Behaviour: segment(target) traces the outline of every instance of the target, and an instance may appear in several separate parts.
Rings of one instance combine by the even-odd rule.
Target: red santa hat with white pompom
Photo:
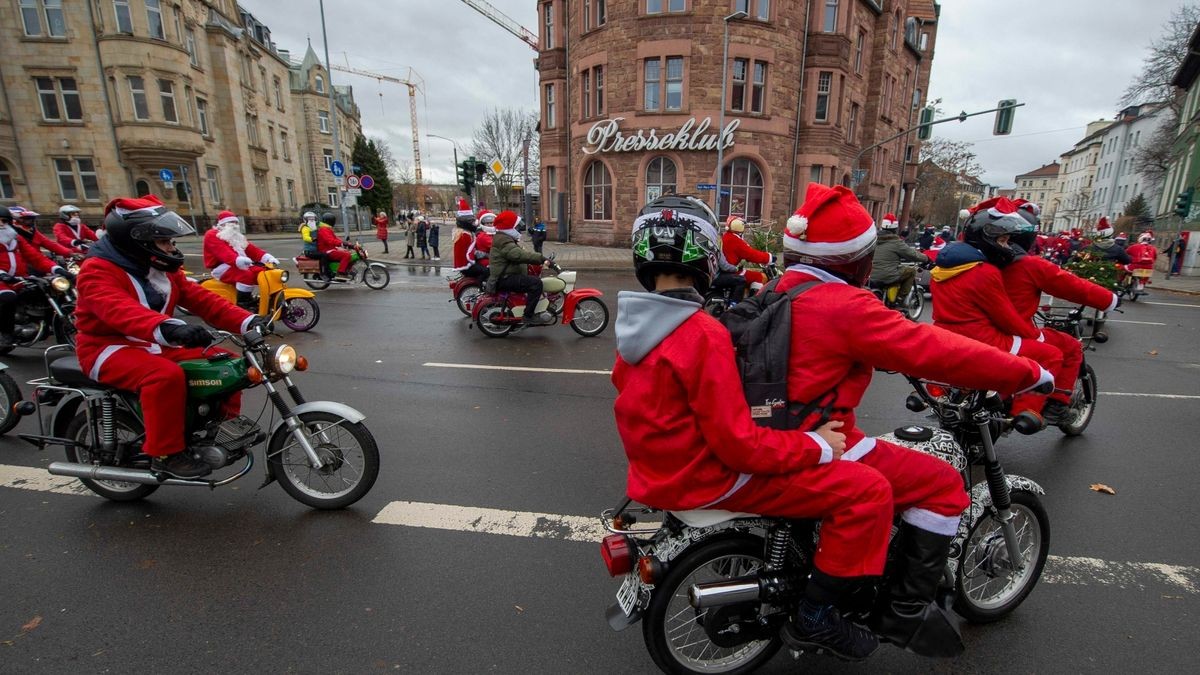
[[[238,221],[238,217],[232,211],[224,210],[219,213],[217,219],[216,226],[221,227],[231,223],[236,224]]]
[[[852,192],[844,186],[829,187],[818,183],[810,183],[803,203],[788,220],[783,235],[784,252],[793,252],[812,262],[836,263],[854,261],[871,252],[877,239],[874,221]]]
[[[883,218],[881,225],[881,229],[886,230],[897,230],[899,224],[898,220],[894,214],[889,212]]]
[[[474,218],[474,213],[466,199],[459,197],[457,207],[456,218]]]

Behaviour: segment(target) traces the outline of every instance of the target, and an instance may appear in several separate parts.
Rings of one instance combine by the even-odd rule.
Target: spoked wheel
[[[1095,370],[1089,365],[1085,363],[1075,383],[1070,402],[1070,408],[1063,420],[1059,425],[1060,430],[1068,436],[1077,436],[1082,434],[1089,424],[1094,414],[1098,390]]]
[[[481,286],[477,285],[471,285],[462,288],[455,299],[458,307],[463,314],[471,317],[474,306],[482,292]]]
[[[288,494],[305,505],[320,509],[340,509],[355,503],[369,491],[375,482],[379,471],[379,452],[374,438],[363,424],[351,422],[334,413],[311,411],[299,415],[307,439],[323,462],[320,469],[311,467],[307,454],[293,434],[283,425],[271,437],[268,447],[268,460],[272,473]]]
[[[577,303],[571,325],[572,329],[580,335],[586,337],[594,337],[603,332],[609,321],[609,313],[606,305],[596,297],[589,297],[581,300]]]
[[[86,412],[80,412],[69,424],[65,433],[66,438],[74,440],[75,444],[66,448],[67,461],[84,464],[100,464],[100,458],[92,452],[100,440],[91,437]],[[159,486],[119,481],[95,480],[80,477],[81,482],[92,491],[110,500],[120,502],[140,500],[157,490]],[[123,409],[114,410],[113,425],[116,441],[139,445],[139,441],[144,437],[144,429],[140,421],[131,413]]]
[[[904,313],[907,318],[913,321],[919,321],[924,309],[925,300],[923,295],[915,285],[914,289],[910,291],[906,300],[904,308]]]
[[[316,326],[320,318],[320,311],[319,306],[314,298],[292,298],[285,301],[281,311],[281,321],[293,331],[301,332],[310,330]]]
[[[478,313],[477,326],[486,336],[494,338],[504,337],[513,330],[512,324],[497,323],[497,319],[505,315],[505,309],[502,303],[495,301],[484,301],[488,303],[482,307],[475,307]]]
[[[6,433],[12,429],[19,423],[20,417],[13,409],[14,404],[22,400],[22,395],[16,382],[7,371],[0,371],[0,434]]]
[[[303,275],[303,282],[310,288],[316,290],[324,290],[330,286],[330,281],[315,273]]]
[[[763,544],[749,539],[722,539],[699,547],[672,564],[664,581],[656,587],[643,620],[643,636],[648,650],[655,663],[665,672],[681,674],[700,673],[747,673],[759,667],[773,656],[782,645],[776,630],[770,630],[767,638],[755,639],[748,637],[740,643],[736,637],[721,640],[726,646],[718,645],[709,638],[713,635],[739,635],[731,631],[721,632],[722,626],[706,625],[706,621],[717,621],[718,609],[695,610],[689,603],[688,591],[694,584],[714,582],[753,574],[763,566]],[[757,612],[759,604],[747,604],[744,612]]]
[[[1036,585],[1045,564],[1049,548],[1050,536],[1048,517],[1037,495],[1022,489],[1011,492],[1013,523],[1022,557],[1017,565],[1012,564],[999,520],[991,509],[985,512],[971,528],[967,537],[957,579],[957,595],[953,608],[965,618],[975,623],[989,623],[1004,617],[1020,605]]]
[[[363,279],[365,284],[370,288],[376,290],[381,290],[389,284],[390,280],[390,274],[386,266],[380,263],[370,263],[364,273]]]

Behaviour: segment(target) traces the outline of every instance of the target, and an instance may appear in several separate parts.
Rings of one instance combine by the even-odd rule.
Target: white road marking
[[[1168,394],[1146,393],[1114,392],[1102,391],[1099,393],[1104,396],[1117,396],[1138,397],[1153,398],[1174,399],[1187,400],[1200,399],[1200,395],[1184,395]]]
[[[1048,583],[1094,586],[1114,586],[1125,589],[1130,588],[1145,590],[1145,581],[1153,581],[1160,585],[1169,586],[1187,593],[1200,593],[1200,568],[1153,563],[1125,562],[1108,561],[1089,557],[1071,557],[1049,556],[1041,580]]]
[[[1137,324],[1144,325],[1165,326],[1169,324],[1159,322],[1155,322],[1137,321],[1129,320],[1107,319],[1106,322],[1111,323]]]
[[[441,368],[487,370],[568,374],[582,374],[611,375],[611,370],[568,369],[556,368],[544,368],[509,366],[502,366],[475,364],[465,364],[430,362],[421,364],[426,367]]]
[[[41,468],[9,465],[0,465],[0,487],[64,494],[97,496],[76,479],[71,477],[54,476]]]
[[[1147,301],[1143,301],[1139,304],[1153,305],[1166,306],[1178,307],[1195,308],[1200,308],[1200,305],[1189,304],[1175,303],[1159,302]]]

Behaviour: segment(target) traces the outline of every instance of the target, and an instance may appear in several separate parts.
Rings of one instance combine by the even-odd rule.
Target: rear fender
[[[472,318],[473,322],[478,320],[482,309],[492,304],[497,301],[498,297],[496,294],[484,293],[477,299],[473,308],[472,309]]]
[[[587,288],[580,288],[567,293],[562,312],[564,326],[568,325],[573,319],[573,314],[578,303],[583,299],[591,297],[602,297],[603,293],[597,289]]]
[[[214,278],[210,278],[201,282],[201,287],[216,294],[232,303],[236,302],[236,290],[234,286],[222,282]]]

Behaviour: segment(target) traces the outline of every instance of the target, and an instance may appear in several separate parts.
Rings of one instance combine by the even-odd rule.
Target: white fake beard
[[[168,303],[171,295],[171,284],[170,279],[164,271],[151,267],[148,274],[148,281],[152,287],[159,291]]]
[[[7,250],[12,251],[17,247],[17,240],[18,234],[12,227],[4,226],[0,228],[0,245],[3,245]]]
[[[218,238],[232,246],[240,255],[244,255],[245,249],[248,243],[246,238],[236,223],[228,225],[220,226],[217,232]]]

